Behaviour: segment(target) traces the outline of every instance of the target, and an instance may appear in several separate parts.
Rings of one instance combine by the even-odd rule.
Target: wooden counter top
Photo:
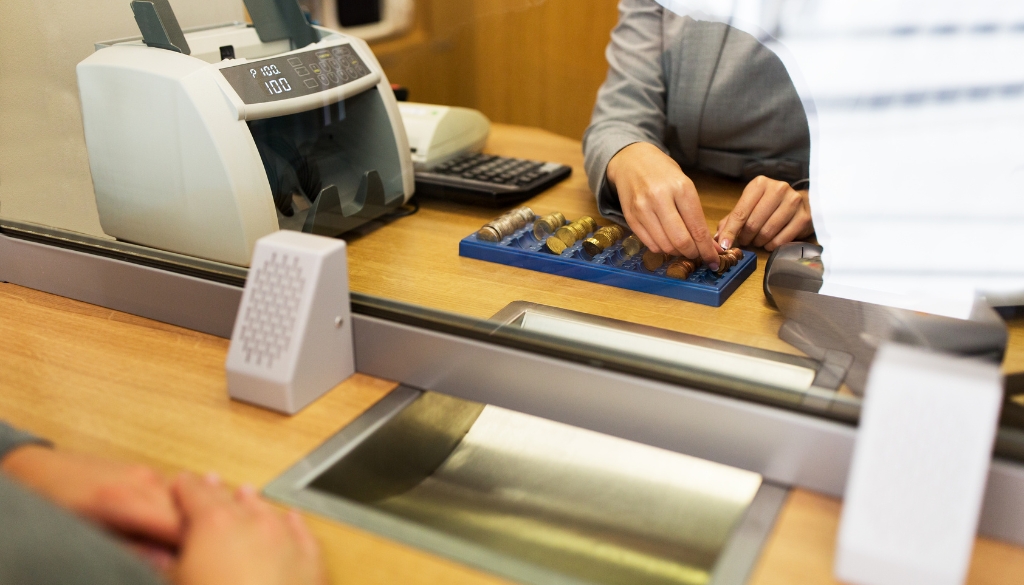
[[[228,400],[224,368],[228,344],[226,340],[0,282],[0,419],[51,439],[62,448],[153,465],[169,473],[184,469],[202,473],[216,469],[230,484],[266,484],[394,388],[392,382],[356,375],[292,418]],[[353,290],[485,318],[515,300],[527,300],[782,351],[794,351],[774,336],[782,320],[764,301],[760,288],[763,264],[720,310],[462,258],[457,255],[457,242],[494,216],[495,212],[425,201],[421,212],[351,240],[350,257]],[[312,527],[322,542],[333,583],[426,585],[504,583],[501,579],[340,523],[312,518]],[[751,582],[757,585],[832,584],[831,566],[840,502],[798,489],[792,493],[776,525]],[[538,212],[562,211],[568,216],[596,213],[582,171],[578,143],[542,131],[495,126],[491,151],[573,164],[574,178],[529,203]],[[1024,549],[979,538],[968,582],[975,584],[1015,582],[1024,572]],[[710,223],[728,211],[738,191],[734,184],[701,178]],[[1024,371],[1024,323],[1013,322],[1007,369]]]

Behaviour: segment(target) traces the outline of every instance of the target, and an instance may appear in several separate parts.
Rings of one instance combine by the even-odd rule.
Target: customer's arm
[[[0,422],[0,505],[0,585],[69,585],[102,583],[112,585],[155,585],[163,582],[149,566],[96,527],[83,521],[20,485],[18,481],[7,473],[8,463],[28,451],[50,451],[47,442]]]
[[[180,544],[181,520],[170,491],[170,482],[155,471],[145,466],[121,463],[41,446],[38,440],[5,426],[0,426],[0,436],[6,437],[6,445],[18,445],[5,453],[0,446],[0,467],[7,476],[51,502],[134,542],[173,549]],[[158,550],[147,546],[147,552]]]
[[[186,474],[173,483],[148,467],[124,464],[50,449],[44,441],[0,423],[0,585],[155,584],[163,581],[138,555],[129,553],[129,547],[139,552],[181,585],[194,585],[230,583],[241,585],[322,585],[327,581],[317,542],[296,512],[284,514],[260,499],[252,488],[241,488],[233,496],[215,480],[204,482]]]
[[[621,216],[644,244],[654,251],[702,258],[713,267],[717,267],[719,251],[710,234],[695,186],[668,154],[663,142],[668,98],[662,56],[666,49],[663,31],[663,10],[654,0],[622,0],[619,6],[620,17],[607,50],[608,76],[599,93],[591,123],[584,137],[585,164],[590,184],[597,196],[599,210],[606,216]]]

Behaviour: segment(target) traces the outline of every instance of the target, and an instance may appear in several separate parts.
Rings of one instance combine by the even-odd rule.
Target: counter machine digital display
[[[221,69],[222,74],[245,104],[268,103],[310,94],[341,86],[370,74],[369,70],[349,44],[328,48],[323,48],[296,54],[282,56]]]

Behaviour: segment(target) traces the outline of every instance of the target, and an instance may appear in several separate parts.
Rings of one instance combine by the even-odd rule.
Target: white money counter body
[[[97,51],[77,66],[85,133],[101,225],[108,236],[156,248],[247,267],[257,239],[282,228],[335,236],[400,206],[414,193],[413,169],[406,135],[391,86],[365,41],[317,27],[318,42],[293,51],[288,40],[262,43],[255,29],[241,23],[186,33],[192,55],[149,47],[137,39],[100,44]],[[222,59],[225,51],[236,58]]]

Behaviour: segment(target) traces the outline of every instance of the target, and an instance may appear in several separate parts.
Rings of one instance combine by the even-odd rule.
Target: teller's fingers
[[[669,249],[661,251],[674,255],[680,255],[693,259],[699,257],[699,252],[687,227],[675,206],[670,203],[666,203],[658,211],[660,223],[672,245]]]
[[[672,244],[664,230],[658,217],[653,208],[645,206],[639,207],[633,210],[639,223],[648,233],[650,240],[645,242],[650,250],[654,252],[659,252],[670,253],[673,248]]]
[[[653,240],[647,230],[640,222],[638,218],[633,214],[631,209],[623,208],[623,214],[627,224],[640,241],[644,244],[645,247],[649,248],[653,242]]]
[[[787,226],[780,231],[771,241],[764,246],[766,250],[770,251],[774,250],[783,244],[791,242],[799,238],[809,236],[813,231],[813,227],[811,215],[807,211],[800,209]]]
[[[747,245],[751,244],[765,224],[782,202],[787,192],[791,190],[788,184],[780,182],[768,180],[765,185],[763,194],[751,212],[736,238],[736,244],[741,245]]]
[[[768,181],[766,177],[760,176],[749,182],[733,209],[724,220],[724,225],[720,225],[718,241],[723,249],[728,249],[735,244],[737,235],[743,227],[757,203],[763,195]]]
[[[696,249],[696,253],[693,257],[699,256],[712,270],[717,270],[719,265],[719,247],[710,234],[699,198],[694,190],[693,194],[682,193],[675,198],[675,205],[685,224]]]
[[[763,246],[772,241],[792,220],[800,209],[802,201],[800,194],[795,191],[790,190],[784,197],[782,201],[775,211],[764,224],[752,242],[756,246]]]

